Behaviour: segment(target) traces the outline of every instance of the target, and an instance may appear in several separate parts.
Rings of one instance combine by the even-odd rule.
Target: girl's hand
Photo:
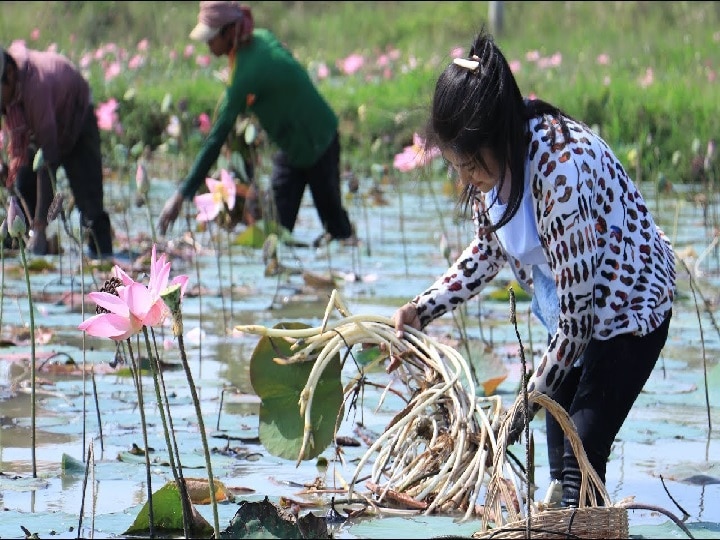
[[[405,326],[408,326],[417,330],[420,330],[421,326],[420,320],[416,305],[412,302],[408,302],[396,311],[392,317],[395,326],[396,334],[399,339],[403,337]]]

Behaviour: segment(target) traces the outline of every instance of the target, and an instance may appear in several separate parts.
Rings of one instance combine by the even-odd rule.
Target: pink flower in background
[[[388,50],[388,55],[391,60],[397,60],[400,58],[401,54],[400,50],[396,48],[395,48]]]
[[[170,118],[166,127],[166,132],[172,137],[176,139],[180,137],[182,130],[181,124],[179,119],[176,115],[172,115]]]
[[[211,125],[211,121],[208,114],[203,112],[198,117],[198,127],[199,131],[203,134],[208,134],[212,126]]]
[[[205,68],[209,66],[211,62],[211,57],[208,55],[198,55],[196,58],[196,64],[201,67]]]
[[[31,39],[35,41],[39,39],[40,35],[40,31],[39,28],[34,28],[31,33],[30,36]]]
[[[403,172],[408,172],[418,167],[426,165],[441,155],[439,148],[433,148],[426,152],[425,147],[425,142],[419,134],[413,133],[413,144],[404,148],[403,152],[396,155],[394,159],[393,166],[397,169]]]
[[[342,60],[338,60],[338,67],[344,74],[351,75],[355,73],[362,67],[364,63],[364,57],[358,54],[351,54],[351,55]]]
[[[521,69],[521,62],[518,60],[512,60],[509,64],[512,73],[516,73],[520,71]]]
[[[329,69],[325,63],[322,63],[318,66],[317,75],[319,79],[324,79],[328,77],[330,73]]]
[[[526,97],[530,100],[534,100],[538,99],[536,94],[533,92],[532,92]]]
[[[93,59],[92,54],[88,52],[87,52],[82,55],[82,56],[79,62],[80,67],[83,69],[87,69],[90,65]]]
[[[227,170],[221,169],[221,180],[216,180],[212,178],[206,178],[206,184],[210,193],[198,195],[194,197],[194,202],[198,210],[198,215],[196,219],[201,222],[211,221],[227,206],[228,210],[234,208],[236,195],[236,186],[234,180],[231,175]]]
[[[145,52],[147,51],[149,46],[149,42],[147,38],[143,38],[137,45],[137,50],[141,52]]]
[[[114,97],[105,102],[99,104],[96,109],[96,115],[99,129],[106,131],[112,131],[116,123],[118,123],[118,117],[117,113],[118,103]]]
[[[121,64],[117,61],[113,61],[105,70],[104,77],[106,82],[110,81],[116,77],[121,73]]]
[[[169,59],[172,61],[176,60],[177,56],[177,52],[174,50],[173,50],[169,52]]]
[[[596,63],[600,65],[608,65],[610,61],[609,55],[603,53],[597,56]]]
[[[645,88],[651,85],[654,81],[654,73],[652,68],[648,67],[644,75],[640,80],[639,83],[642,88]]]
[[[132,57],[128,63],[128,68],[134,70],[138,69],[140,67],[144,64],[145,59],[142,55],[138,54],[136,54],[136,55]]]
[[[529,62],[535,62],[539,60],[541,56],[540,55],[539,51],[535,50],[531,50],[533,51],[528,51],[525,56],[526,60]]]
[[[384,67],[388,65],[390,61],[388,56],[387,54],[383,54],[378,57],[376,61],[376,65],[379,67]]]
[[[188,44],[184,49],[183,55],[185,58],[189,58],[194,54],[195,50],[195,49],[194,45],[190,44]]]
[[[451,50],[450,55],[453,58],[461,58],[465,56],[464,48],[462,47],[456,47]]]

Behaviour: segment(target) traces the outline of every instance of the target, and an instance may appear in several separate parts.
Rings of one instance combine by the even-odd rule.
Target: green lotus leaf
[[[251,224],[246,229],[236,236],[234,243],[237,245],[249,247],[258,249],[262,247],[266,239],[266,235],[262,228],[255,224]]]
[[[182,504],[179,491],[175,482],[169,482],[152,494],[154,529],[155,533],[162,531],[183,531],[183,521]],[[123,534],[143,534],[149,532],[149,504],[147,501],[143,506],[132,524]],[[193,506],[191,520],[192,531],[195,538],[207,538],[213,532],[213,528]]]
[[[304,418],[300,415],[299,400],[314,365],[313,361],[284,364],[276,362],[274,358],[286,358],[299,351],[290,349],[291,343],[282,338],[270,338],[264,335],[257,344],[250,361],[250,378],[253,389],[261,399],[259,437],[268,452],[278,457],[294,460],[300,458],[306,460],[317,457],[334,440],[336,419],[343,415],[343,395],[339,354],[335,355],[324,369],[315,390],[311,407],[311,441],[305,449],[304,455],[300,456],[304,432]],[[293,329],[309,328],[306,324],[295,322],[281,322],[274,328]]]

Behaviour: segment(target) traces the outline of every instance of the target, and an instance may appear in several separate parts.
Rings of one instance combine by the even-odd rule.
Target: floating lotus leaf
[[[266,496],[263,501],[257,502],[242,501],[238,510],[226,530],[220,532],[220,538],[236,539],[247,538],[305,539],[322,539],[331,538],[325,519],[310,513],[298,518],[271,503]]]
[[[261,399],[259,436],[262,443],[269,453],[282,458],[295,460],[299,458],[304,432],[304,418],[300,415],[299,400],[314,364],[313,361],[285,364],[275,363],[274,358],[286,358],[299,351],[290,350],[292,342],[285,339],[263,336],[257,344],[250,361],[250,378],[253,389]],[[324,370],[316,387],[311,407],[312,443],[307,446],[302,459],[316,458],[334,439],[336,418],[342,415],[343,395],[339,354],[334,356]],[[305,324],[294,322],[278,323],[274,328],[293,329],[309,328]]]
[[[154,526],[154,532],[183,532],[183,521],[182,504],[179,491],[174,481],[166,484],[152,495]],[[192,510],[191,523],[193,538],[208,538],[213,532],[213,528],[202,515],[198,513],[194,506],[191,506]],[[149,502],[145,502],[133,524],[122,534],[145,534],[149,532]]]

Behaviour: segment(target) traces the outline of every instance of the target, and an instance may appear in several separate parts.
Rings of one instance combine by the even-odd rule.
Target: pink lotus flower
[[[203,134],[208,134],[212,126],[211,121],[207,113],[201,113],[198,117],[198,127],[199,131]]]
[[[81,58],[79,63],[81,68],[83,69],[87,69],[90,65],[93,59],[91,54],[89,53],[85,53]]]
[[[126,339],[137,333],[145,326],[159,326],[169,314],[169,309],[159,295],[170,285],[180,285],[182,298],[189,278],[185,275],[177,276],[169,283],[170,264],[164,254],[158,259],[156,255],[156,249],[153,244],[151,258],[149,286],[133,280],[117,265],[113,268],[112,275],[123,283],[115,289],[118,295],[102,291],[89,293],[88,298],[107,311],[89,318],[81,323],[78,328],[96,337],[104,337],[118,341]]]
[[[609,54],[608,56],[606,53],[599,54],[596,60],[597,64],[602,65],[608,65],[610,62]]]
[[[204,68],[209,66],[211,63],[211,57],[208,55],[198,55],[196,58],[196,64],[199,66]]]
[[[114,97],[105,102],[99,104],[96,109],[96,115],[99,129],[106,131],[112,131],[118,121],[118,116],[116,112],[118,106],[118,102]]]
[[[350,75],[356,72],[362,67],[364,63],[364,57],[358,54],[352,54],[346,58],[338,61],[338,66],[345,74]]]
[[[121,67],[119,62],[115,61],[110,64],[106,69],[104,74],[104,78],[107,83],[116,77],[121,73]]]
[[[145,60],[144,56],[141,55],[141,54],[137,54],[132,57],[128,63],[128,68],[134,70],[138,69],[140,67],[144,64]]]
[[[212,178],[206,178],[206,184],[210,193],[207,193],[195,196],[194,202],[198,210],[198,215],[196,219],[201,222],[211,221],[227,206],[228,210],[234,208],[236,195],[236,186],[234,180],[231,175],[227,170],[221,169],[221,180],[216,180]]]
[[[393,164],[395,168],[403,172],[407,172],[421,166],[425,166],[433,160],[441,155],[440,150],[435,147],[426,152],[425,147],[425,141],[416,133],[413,134],[413,145],[405,147],[403,151],[395,156]]]
[[[328,77],[330,73],[329,69],[325,63],[322,63],[318,66],[317,75],[319,79],[324,79]]]

